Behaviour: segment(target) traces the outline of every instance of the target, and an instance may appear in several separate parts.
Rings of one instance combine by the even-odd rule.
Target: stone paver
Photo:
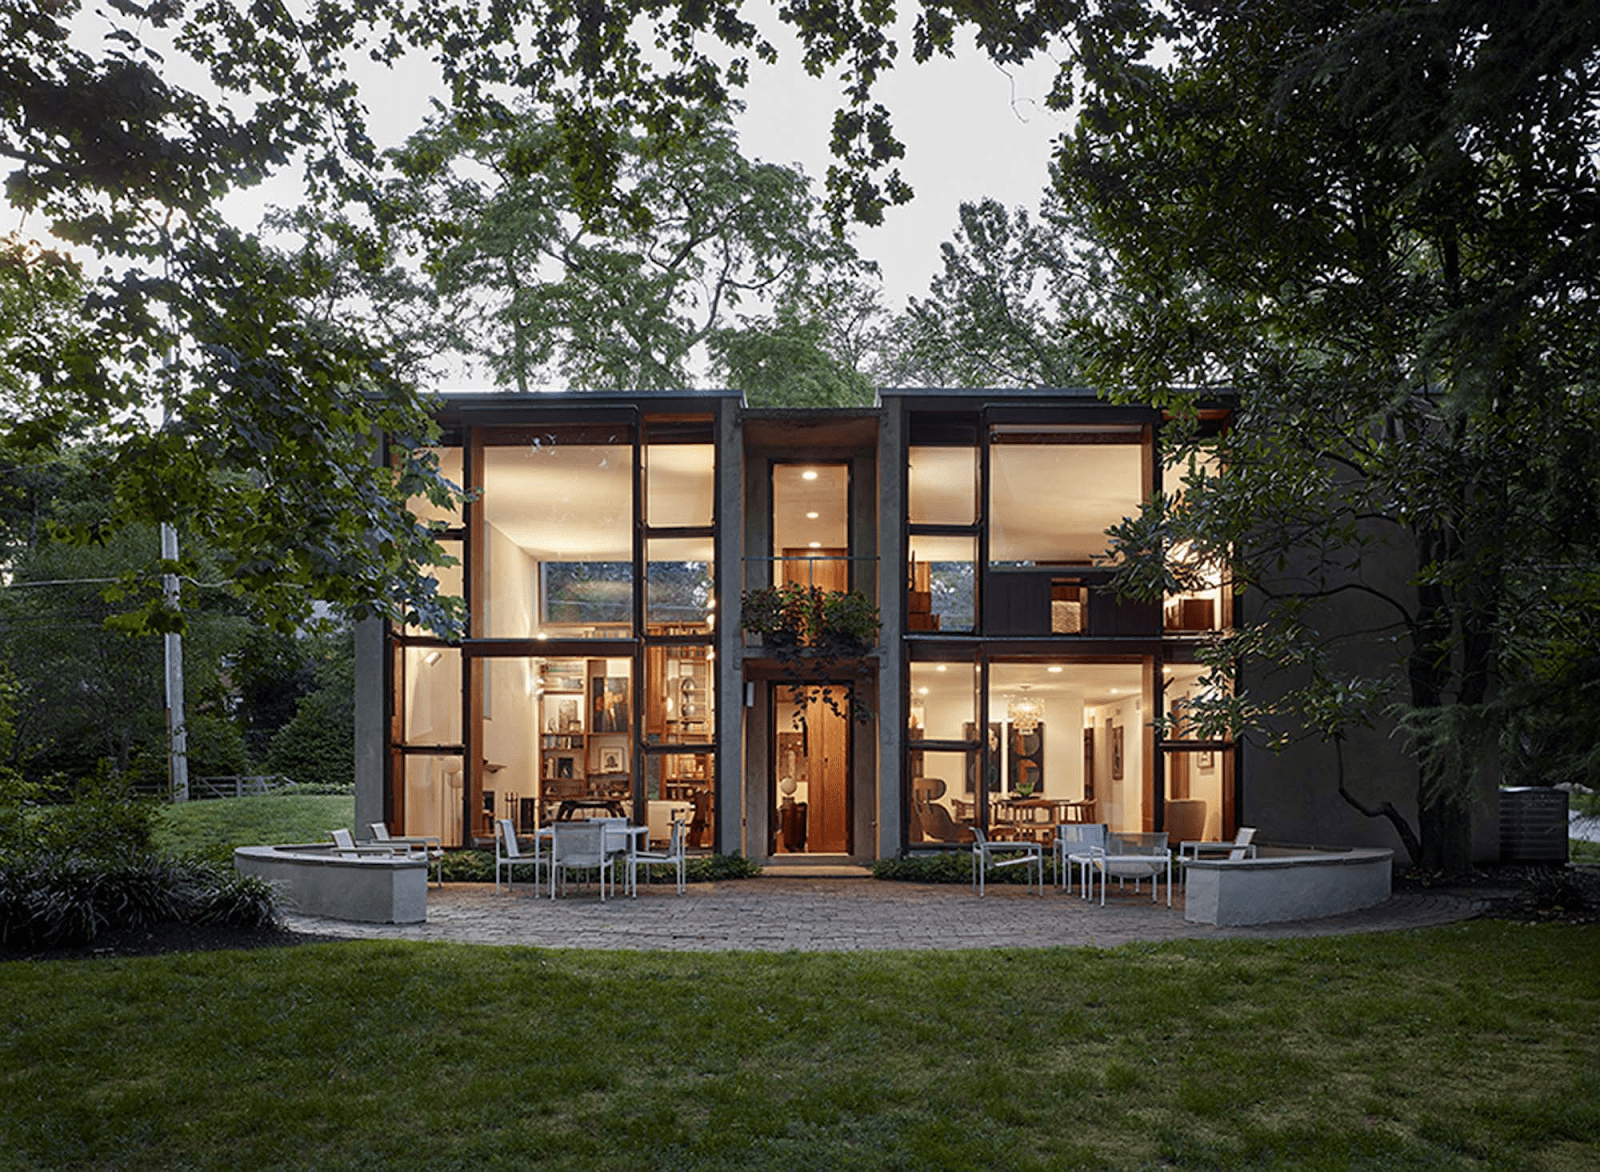
[[[1104,908],[1050,888],[1043,897],[1010,887],[994,887],[981,899],[965,887],[849,879],[760,878],[692,885],[682,898],[668,885],[640,889],[640,897],[609,899],[602,906],[591,887],[551,902],[526,885],[496,894],[492,884],[453,884],[429,890],[426,924],[373,926],[291,914],[286,921],[296,931],[357,938],[603,949],[702,951],[816,951],[984,949],[1068,946],[1109,947],[1133,942],[1183,939],[1300,937],[1408,929],[1463,920],[1484,912],[1494,892],[1407,892],[1371,909],[1317,920],[1243,928],[1223,928],[1185,922],[1181,889],[1174,888],[1174,907],[1151,903],[1148,896],[1113,891]]]

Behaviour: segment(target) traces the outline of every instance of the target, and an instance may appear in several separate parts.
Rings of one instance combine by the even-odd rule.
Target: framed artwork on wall
[[[628,732],[630,726],[629,717],[629,682],[627,677],[595,676],[590,679],[591,695],[591,722],[589,732],[596,733]]]
[[[1122,780],[1124,776],[1124,726],[1110,726],[1111,738],[1111,775],[1113,780]]]
[[[1044,776],[1042,766],[1045,726],[1042,722],[1028,732],[1019,731],[1014,725],[1008,725],[1008,752],[1007,756],[1009,789],[1013,794],[1028,797],[1041,792],[1044,784]]]

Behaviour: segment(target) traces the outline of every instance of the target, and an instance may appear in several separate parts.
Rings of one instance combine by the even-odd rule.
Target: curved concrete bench
[[[1236,860],[1219,859],[1190,861],[1185,864],[1185,919],[1192,922],[1225,925],[1246,925],[1326,917],[1382,903],[1390,897],[1393,850],[1378,848],[1284,850],[1280,848],[1256,858]]]
[[[290,908],[303,914],[363,922],[392,923],[417,923],[426,921],[427,864],[426,858],[369,854],[353,856],[337,854],[332,844],[297,844],[235,848],[234,865],[238,872],[260,876],[274,885]]]

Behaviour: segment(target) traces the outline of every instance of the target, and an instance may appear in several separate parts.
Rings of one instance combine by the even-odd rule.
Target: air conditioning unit
[[[1565,864],[1568,858],[1568,796],[1567,791],[1546,787],[1501,788],[1499,792],[1500,831],[1500,856],[1502,862]]]

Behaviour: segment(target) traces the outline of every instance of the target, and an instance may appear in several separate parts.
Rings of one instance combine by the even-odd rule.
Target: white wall
[[[1087,709],[1085,715],[1095,729],[1095,786],[1098,819],[1117,831],[1138,831],[1142,829],[1142,801],[1144,769],[1144,716],[1142,703],[1138,698],[1130,697],[1120,702]],[[1123,728],[1123,778],[1118,780],[1112,778],[1112,735],[1110,730],[1113,726]]]

